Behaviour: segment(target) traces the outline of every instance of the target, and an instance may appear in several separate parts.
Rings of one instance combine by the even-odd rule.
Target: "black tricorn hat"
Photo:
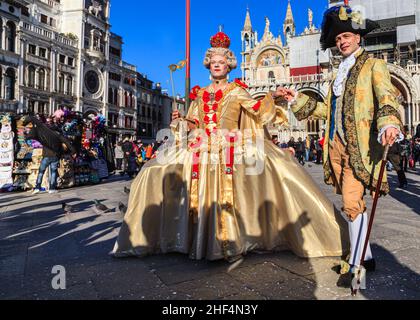
[[[325,50],[336,46],[335,38],[340,34],[346,32],[350,32],[361,35],[363,37],[374,30],[379,28],[379,24],[375,21],[368,19],[363,19],[363,18],[360,12],[354,11],[348,6],[343,5],[341,6],[335,6],[328,9],[324,14],[321,30],[321,36],[320,41],[322,49]]]

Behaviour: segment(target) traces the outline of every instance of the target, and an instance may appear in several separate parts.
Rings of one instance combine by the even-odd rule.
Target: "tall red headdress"
[[[213,48],[229,48],[230,46],[230,39],[226,34],[222,32],[219,32],[210,38],[210,43]]]

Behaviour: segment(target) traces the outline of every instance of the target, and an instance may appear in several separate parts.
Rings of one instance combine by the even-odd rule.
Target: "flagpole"
[[[186,110],[188,111],[190,104],[189,96],[190,88],[190,0],[186,0],[186,75],[185,88],[185,92]]]

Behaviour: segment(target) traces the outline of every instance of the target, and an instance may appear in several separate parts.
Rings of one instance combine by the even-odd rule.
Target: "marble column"
[[[1,48],[4,50],[6,50],[6,31],[7,31],[6,27],[6,23],[7,22],[3,21],[2,31],[1,40],[0,38],[1,44]]]

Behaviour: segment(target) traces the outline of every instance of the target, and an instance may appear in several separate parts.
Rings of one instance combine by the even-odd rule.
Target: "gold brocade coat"
[[[233,257],[255,249],[266,250],[289,249],[301,257],[339,256],[348,252],[348,236],[343,218],[335,212],[333,205],[301,166],[294,160],[289,151],[280,149],[269,140],[262,127],[268,123],[281,123],[287,121],[282,108],[276,107],[270,93],[260,101],[254,100],[239,81],[227,85],[226,90],[214,92],[209,88],[193,90],[191,107],[185,119],[178,119],[171,124],[176,137],[172,143],[160,151],[157,158],[146,163],[132,184],[128,206],[113,252],[118,257],[132,255],[142,256],[156,253],[179,252],[189,254],[191,258],[212,260]],[[194,122],[200,130],[194,130],[188,134],[187,143],[182,143],[182,128],[187,124],[187,120]],[[235,140],[240,132],[256,143],[244,144]]]
[[[356,56],[356,63],[350,71],[344,87],[343,98],[343,105],[344,121],[343,126],[345,130],[344,137],[347,143],[346,147],[350,157],[350,165],[353,169],[356,177],[368,189],[375,190],[377,183],[383,151],[383,146],[377,142],[379,131],[387,125],[393,125],[402,129],[402,121],[398,110],[399,106],[396,96],[396,90],[391,81],[390,75],[385,62],[379,59],[369,58],[367,51],[361,50]],[[328,149],[329,143],[329,133],[331,117],[331,110],[332,88],[330,88],[326,101],[319,101],[302,93],[298,93],[297,102],[292,108],[298,121],[309,117],[326,120],[326,127],[323,154],[325,183],[336,186],[336,192],[340,192],[333,178]],[[389,193],[389,188],[385,174],[381,187],[381,193]]]

